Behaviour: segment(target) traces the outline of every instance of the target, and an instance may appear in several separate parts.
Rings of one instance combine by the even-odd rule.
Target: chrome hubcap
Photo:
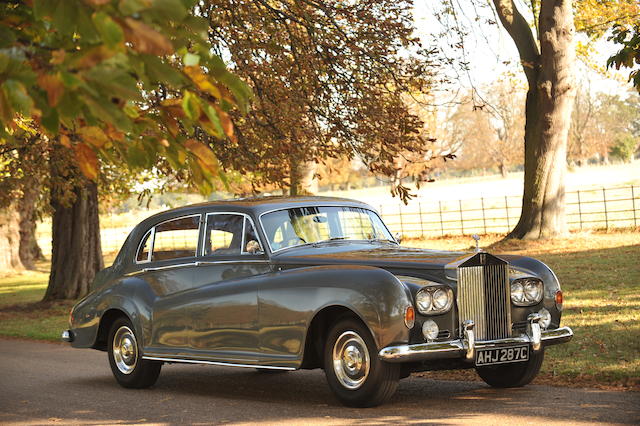
[[[338,380],[345,388],[353,390],[359,388],[365,381],[369,373],[370,363],[369,354],[364,340],[354,331],[345,331],[336,341],[333,348],[333,366],[335,374]]]
[[[113,356],[118,370],[124,374],[129,374],[134,370],[137,363],[138,355],[137,341],[134,334],[130,328],[126,326],[122,326],[115,333],[113,341]]]

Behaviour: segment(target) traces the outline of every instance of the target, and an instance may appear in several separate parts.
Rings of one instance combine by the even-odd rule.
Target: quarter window
[[[155,234],[153,241],[152,261],[157,261],[188,257],[192,257],[196,255],[199,232],[199,225],[200,215],[180,218],[161,223],[155,227]]]

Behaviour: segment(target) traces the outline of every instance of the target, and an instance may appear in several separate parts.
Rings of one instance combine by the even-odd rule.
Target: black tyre
[[[389,399],[394,393],[398,384],[400,372],[400,365],[383,362],[378,357],[378,351],[372,336],[366,327],[358,320],[350,318],[344,318],[335,323],[328,334],[324,349],[324,368],[329,386],[341,403],[348,406],[359,407],[370,407],[380,405]]]
[[[113,374],[119,384],[126,388],[146,388],[152,386],[157,380],[162,366],[162,362],[142,359],[142,354],[139,341],[135,335],[134,328],[128,319],[124,318],[119,318],[112,325],[109,333],[108,346],[108,353],[109,363]]]
[[[502,388],[521,387],[530,383],[538,375],[544,359],[544,349],[537,353],[531,353],[530,359],[526,362],[522,362],[510,364],[481,367],[477,367],[476,370],[480,377],[489,385],[496,388]]]

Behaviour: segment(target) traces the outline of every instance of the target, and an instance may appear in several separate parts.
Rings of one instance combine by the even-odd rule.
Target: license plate
[[[481,366],[528,361],[529,357],[529,345],[520,346],[484,349],[476,349],[476,353],[475,366]]]

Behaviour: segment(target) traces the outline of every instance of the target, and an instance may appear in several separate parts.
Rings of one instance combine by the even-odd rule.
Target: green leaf
[[[47,16],[52,17],[58,5],[61,0],[39,0],[34,0],[34,16],[37,20],[41,20]],[[63,2],[68,0],[62,0]]]
[[[132,15],[141,11],[149,7],[151,1],[147,0],[120,0],[118,6],[120,12],[124,15]]]
[[[91,10],[84,4],[80,3],[78,9],[78,15],[76,23],[77,27],[77,31],[78,35],[83,42],[90,44],[98,43],[100,40],[100,35],[97,30],[91,18]]]
[[[120,45],[124,40],[124,34],[122,28],[108,15],[104,12],[98,12],[93,15],[93,21],[104,42],[110,47],[114,47]]]
[[[147,76],[152,80],[152,83],[159,83],[168,84],[176,88],[184,84],[185,80],[182,74],[170,65],[164,63],[161,59],[156,56],[146,54],[142,54],[140,57],[144,63]]]
[[[203,109],[205,113],[211,122],[216,132],[213,136],[220,138],[224,138],[224,131],[219,117],[217,113],[213,107],[209,104],[203,105]]]
[[[20,82],[12,79],[9,79],[4,82],[3,86],[8,100],[10,104],[16,112],[26,116],[30,115],[33,104],[33,101],[29,95],[24,85]]]
[[[9,47],[14,43],[16,39],[14,34],[9,28],[2,26],[0,26],[0,48],[5,48]]]
[[[48,110],[45,110],[42,116],[41,121],[42,125],[50,132],[55,135],[58,133],[59,127],[59,119],[58,110],[55,108],[48,108]]]
[[[182,102],[182,108],[188,118],[192,120],[197,120],[200,115],[200,105],[199,98],[195,95],[189,91],[185,91],[184,96]]]
[[[198,65],[200,60],[200,56],[188,52],[184,55],[183,60],[183,62],[185,66],[196,66]]]
[[[71,35],[75,32],[78,13],[77,1],[61,0],[58,4],[53,15],[53,24],[60,34],[67,35]]]
[[[187,16],[188,10],[184,6],[181,0],[155,0],[149,10],[156,18],[159,21],[181,21]]]
[[[98,65],[85,74],[85,78],[90,85],[102,92],[106,99],[113,97],[117,97],[126,100],[142,100],[141,94],[137,86],[137,81],[128,73],[118,68],[102,65]]]

